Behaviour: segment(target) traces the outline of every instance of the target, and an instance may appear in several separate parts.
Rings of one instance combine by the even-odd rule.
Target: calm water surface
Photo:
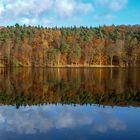
[[[66,68],[58,69],[53,68],[47,69],[35,69],[20,68],[11,70],[1,69],[0,70],[0,140],[66,140],[64,139],[73,140],[140,140],[140,69],[115,69],[100,68],[92,69],[94,68],[84,69],[64,69]]]

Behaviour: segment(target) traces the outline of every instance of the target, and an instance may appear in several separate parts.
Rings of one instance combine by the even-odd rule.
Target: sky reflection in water
[[[42,139],[40,140],[53,139],[62,139],[60,140],[67,139],[85,140],[98,139],[96,140],[105,139],[111,139],[115,140],[120,139],[124,140],[125,139],[129,140],[130,139],[140,139],[140,127],[139,129],[140,123],[139,119],[140,113],[140,108],[130,107],[131,108],[123,107],[115,107],[113,108],[109,107],[105,107],[105,108],[93,105],[91,106],[85,106],[87,105],[82,106],[78,105],[74,106],[70,105],[46,105],[42,106],[21,107],[18,109],[12,106],[0,106],[0,140],[16,140],[20,139],[20,140],[24,139],[30,140],[34,139],[35,140]]]

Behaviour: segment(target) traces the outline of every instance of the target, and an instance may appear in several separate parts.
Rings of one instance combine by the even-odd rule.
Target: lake
[[[3,140],[66,140],[64,139],[72,140],[93,140],[91,139],[100,140],[133,140],[131,139],[140,140],[140,68],[134,68],[129,69],[121,68],[49,68],[45,69],[41,68],[36,68],[34,69],[28,68],[0,69],[0,70],[0,139]]]

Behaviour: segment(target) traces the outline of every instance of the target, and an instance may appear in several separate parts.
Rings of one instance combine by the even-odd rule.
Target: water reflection
[[[16,104],[18,108],[18,106],[23,105],[31,105],[48,103],[77,104],[95,104],[113,105],[129,106],[127,105],[140,106],[140,69],[123,69],[113,68],[115,69],[102,68],[72,69],[73,68],[68,69],[64,68],[58,69],[59,68],[40,69],[19,68],[11,70],[0,69],[0,103],[3,104],[13,105]]]
[[[41,106],[21,107],[17,110],[15,107],[9,106],[0,107],[0,139],[5,140],[32,139],[36,140],[41,139],[41,140],[50,139],[60,139],[62,140],[66,138],[69,140],[73,139],[77,140],[81,139],[90,140],[94,138],[97,139],[113,139],[114,140],[119,138],[121,140],[127,139],[128,140],[132,138],[136,139],[140,138],[140,131],[139,127],[140,123],[139,121],[140,109],[138,108],[122,108],[118,107],[114,108],[107,107],[105,108],[94,106],[82,106],[78,105],[76,106],[64,105],[66,106],[58,105],[59,106],[51,105]],[[135,136],[135,132],[137,132]]]
[[[60,139],[63,140],[93,140],[91,139],[100,140],[106,139],[109,140],[125,140],[140,139],[140,123],[139,119],[140,113],[140,108],[138,107],[140,104],[140,69],[109,69],[103,68],[89,69],[64,69],[66,68],[58,69],[54,68],[44,69],[38,69],[19,68],[11,70],[1,69],[0,70],[0,139],[5,140],[56,140]],[[119,106],[126,106],[124,107],[117,107]],[[134,107],[127,107],[132,106]]]

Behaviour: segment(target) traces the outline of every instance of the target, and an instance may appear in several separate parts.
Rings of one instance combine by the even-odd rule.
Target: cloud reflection
[[[77,128],[86,126],[90,126],[91,128],[91,132],[97,132],[104,133],[111,129],[119,131],[117,130],[125,130],[126,128],[126,124],[116,116],[114,116],[112,112],[107,109],[101,108],[103,109],[97,110],[91,107],[90,107],[89,111],[85,106],[83,107],[79,106],[73,107],[75,106],[64,106],[58,105],[60,106],[51,105],[47,105],[49,106],[43,106],[39,107],[35,106],[23,108],[23,107],[19,109],[18,110],[13,107],[7,107],[9,106],[1,107],[0,108],[0,134],[3,132],[11,132],[21,134],[34,134],[39,132],[43,133],[47,133],[49,130],[56,129],[63,129],[61,128],[70,129]]]

